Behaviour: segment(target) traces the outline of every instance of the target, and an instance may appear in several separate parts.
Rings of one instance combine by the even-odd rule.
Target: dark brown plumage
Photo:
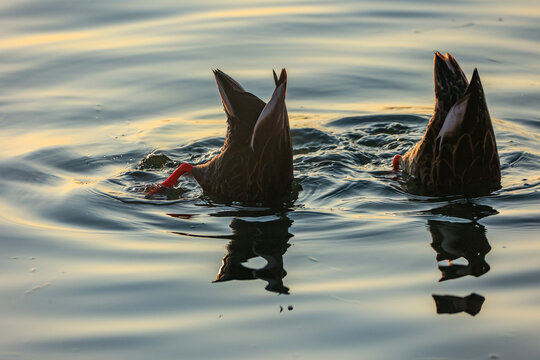
[[[292,147],[289,123],[285,101],[287,78],[286,69],[282,69],[279,79],[274,71],[275,90],[267,105],[255,95],[245,91],[240,84],[220,70],[215,70],[214,74],[227,117],[227,129],[225,142],[219,154],[207,163],[194,166],[187,165],[186,170],[180,171],[178,177],[172,175],[161,186],[173,186],[179,176],[190,171],[205,192],[223,197],[227,200],[248,203],[276,203],[283,199],[290,189],[293,177]]]
[[[434,113],[428,124],[424,137],[415,146],[400,159],[399,164],[404,172],[412,176],[420,185],[420,193],[428,195],[442,195],[459,194],[467,196],[474,196],[487,194],[501,187],[500,166],[495,137],[482,86],[477,69],[474,70],[470,85],[453,56],[436,52],[434,62],[435,94],[436,101]]]

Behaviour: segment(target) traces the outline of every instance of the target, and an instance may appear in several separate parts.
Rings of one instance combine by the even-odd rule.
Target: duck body
[[[424,136],[414,147],[398,160],[403,172],[411,176],[417,184],[422,195],[453,195],[478,196],[487,194],[501,188],[500,163],[493,128],[478,71],[474,70],[470,84],[453,56],[436,52],[434,63],[435,93],[436,100],[434,113],[428,124]]]
[[[285,68],[279,77],[274,73],[276,88],[270,100],[267,104],[253,94],[246,92],[242,86],[229,76],[219,70],[214,71],[215,77],[227,117],[227,130],[225,142],[219,154],[207,163],[193,166],[183,171],[173,181],[169,181],[175,174],[160,185],[165,186],[176,183],[177,178],[185,172],[190,172],[206,193],[223,198],[228,201],[237,201],[249,204],[278,202],[289,192],[293,178],[292,147],[290,128],[285,101],[287,78]]]

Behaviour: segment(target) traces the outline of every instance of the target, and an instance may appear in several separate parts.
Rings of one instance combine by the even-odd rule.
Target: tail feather
[[[278,78],[276,73],[274,69],[273,71],[273,75],[276,87],[277,87],[281,84],[286,83],[287,79],[287,73],[285,68],[282,68],[279,78]]]
[[[269,139],[278,134],[289,132],[289,124],[286,106],[285,104],[286,86],[287,77],[285,69],[283,69],[279,78],[278,79],[274,71],[274,78],[277,85],[271,98],[262,111],[256,122],[251,140],[251,146],[254,151],[257,152],[264,148]]]
[[[227,117],[228,125],[226,144],[233,142],[240,142],[244,143],[249,142],[251,136],[256,122],[261,112],[265,105],[263,101],[256,96],[248,92],[236,81],[226,74],[219,70],[213,70],[218,88]]]

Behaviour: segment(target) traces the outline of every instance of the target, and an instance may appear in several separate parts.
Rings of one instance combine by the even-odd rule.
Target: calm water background
[[[0,359],[336,358],[395,359],[534,359],[540,355],[540,111],[540,5],[535,1],[459,1],[436,4],[430,1],[329,2],[309,1],[245,1],[183,3],[176,1],[3,1],[0,7],[0,299]],[[295,153],[295,177],[301,188],[293,205],[283,209],[248,208],[212,202],[189,177],[181,181],[180,190],[165,198],[145,199],[136,188],[166,178],[172,164],[160,169],[137,169],[139,161],[155,151],[179,162],[203,162],[217,152],[223,140],[226,120],[210,69],[221,68],[266,101],[273,90],[272,68],[289,70],[288,102]],[[489,196],[473,199],[418,197],[405,193],[389,170],[392,156],[410,148],[422,135],[433,106],[432,51],[451,51],[469,76],[475,66],[480,71],[495,128],[502,165],[503,188]]]

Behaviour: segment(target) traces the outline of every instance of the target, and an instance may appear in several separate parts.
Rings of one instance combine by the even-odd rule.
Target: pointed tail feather
[[[467,87],[468,83],[467,79],[458,63],[452,55],[448,53],[444,55],[437,51],[434,57],[434,81],[436,104],[438,110],[443,111],[449,111],[450,107],[461,97],[462,97]]]
[[[273,71],[273,75],[276,87],[280,86],[279,85],[287,82],[287,73],[285,68],[282,68],[279,78],[278,78],[276,73],[274,69]]]
[[[245,92],[244,88],[236,81],[232,78],[220,70],[217,69],[213,71],[220,96],[222,100],[224,107],[225,111],[228,116],[235,116],[235,109],[237,106],[238,99],[238,94]]]
[[[285,104],[286,86],[286,74],[285,69],[283,69],[280,78],[275,82],[278,84],[271,98],[262,111],[255,125],[250,144],[253,150],[257,152],[264,148],[267,142],[273,135],[281,133],[289,133],[289,124],[286,106]],[[277,77],[274,72],[275,80]]]

